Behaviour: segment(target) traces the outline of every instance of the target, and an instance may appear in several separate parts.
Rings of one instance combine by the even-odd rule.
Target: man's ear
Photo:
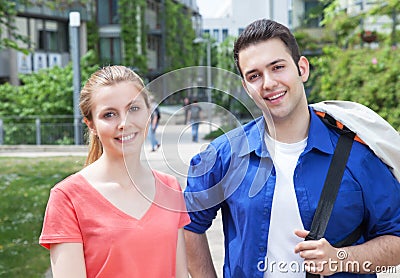
[[[87,126],[92,134],[97,135],[97,132],[94,125],[93,121],[90,120],[85,117],[83,120],[84,122]]]
[[[298,67],[300,72],[301,80],[302,78],[303,83],[307,81],[309,77],[310,72],[309,71],[309,62],[307,58],[303,56],[301,56],[298,63]]]

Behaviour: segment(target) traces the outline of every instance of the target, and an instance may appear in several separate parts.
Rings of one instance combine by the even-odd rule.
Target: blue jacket
[[[261,117],[243,126],[235,129],[213,141],[205,151],[193,157],[189,170],[187,187],[185,191],[185,198],[191,221],[185,229],[198,233],[204,233],[211,225],[219,209],[221,208],[225,243],[224,277],[261,277],[265,274],[260,269],[260,264],[265,261],[273,195],[276,179],[274,166],[264,142],[265,120]],[[359,244],[378,236],[388,234],[400,236],[400,185],[386,166],[368,147],[358,142],[354,142],[334,208],[324,237],[332,244],[341,241],[363,222],[366,226],[363,236],[354,244]],[[309,230],[330,163],[339,135],[333,130],[327,127],[310,108],[311,120],[306,148],[299,158],[294,174],[295,191],[304,228]],[[364,275],[345,273],[339,273],[330,277],[377,277],[374,275]]]

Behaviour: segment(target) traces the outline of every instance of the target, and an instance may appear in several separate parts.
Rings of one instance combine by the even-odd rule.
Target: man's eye
[[[259,74],[254,74],[249,76],[249,81],[251,81],[260,76]]]
[[[284,66],[282,65],[277,65],[272,69],[277,70],[279,70],[284,68]]]

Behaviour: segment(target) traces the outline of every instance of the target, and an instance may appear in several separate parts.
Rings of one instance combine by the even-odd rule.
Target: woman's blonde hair
[[[88,80],[82,89],[80,95],[80,109],[83,117],[90,121],[93,121],[92,112],[92,96],[100,87],[111,86],[123,82],[134,82],[137,86],[139,90],[141,90],[147,107],[150,108],[149,95],[141,78],[132,70],[124,66],[106,66],[93,73]],[[89,165],[98,159],[103,154],[103,147],[98,137],[89,131],[88,133],[89,147],[88,155],[86,159],[85,166]]]

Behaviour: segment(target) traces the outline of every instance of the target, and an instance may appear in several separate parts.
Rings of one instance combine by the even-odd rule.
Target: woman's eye
[[[130,112],[138,111],[139,109],[139,107],[137,106],[131,106],[129,109]]]
[[[112,112],[108,112],[104,114],[104,118],[110,118],[116,114]]]

